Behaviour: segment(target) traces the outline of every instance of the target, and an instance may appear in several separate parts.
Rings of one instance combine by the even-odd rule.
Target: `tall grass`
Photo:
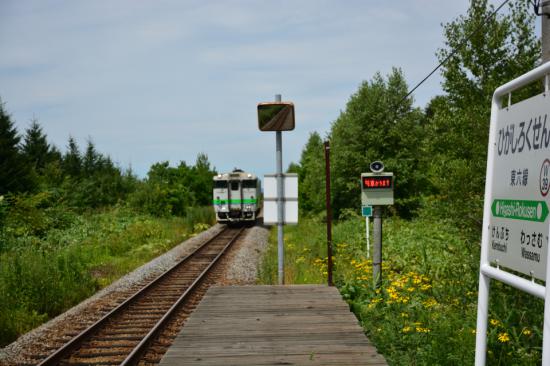
[[[190,209],[188,216],[183,218],[173,217],[159,218],[134,212],[126,209],[118,208],[100,212],[80,214],[63,211],[64,225],[51,225],[49,230],[34,231],[32,223],[25,219],[9,224],[2,230],[0,252],[0,345],[6,345],[22,334],[73,306],[123,275],[171,248],[199,230],[203,230],[213,223],[214,218],[209,208]],[[51,222],[53,214],[38,212]]]
[[[468,242],[459,230],[446,222],[421,219],[411,221],[388,219],[384,221],[383,264],[383,281],[380,290],[373,289],[372,263],[366,252],[364,218],[351,218],[336,224],[333,235],[336,284],[363,326],[369,337],[392,365],[471,365],[474,359],[479,257],[479,246],[477,242]],[[493,281],[491,290],[490,323],[488,334],[488,363],[498,365],[540,365],[540,348],[542,340],[543,301]],[[285,283],[326,283],[326,266],[327,262],[325,228],[321,220],[305,219],[297,227],[285,227]],[[276,235],[271,235],[269,248],[261,266],[260,283],[277,283]]]

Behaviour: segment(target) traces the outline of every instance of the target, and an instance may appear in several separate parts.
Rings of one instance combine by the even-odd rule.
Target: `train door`
[[[227,220],[228,216],[229,209],[228,192],[228,180],[214,180],[213,199],[214,207],[217,214],[218,221]]]
[[[230,180],[229,183],[229,207],[232,217],[240,217],[242,210],[242,196],[241,185],[239,180]]]
[[[245,217],[251,219],[255,219],[255,215],[257,204],[257,179],[247,179],[242,181],[242,186],[244,211]]]

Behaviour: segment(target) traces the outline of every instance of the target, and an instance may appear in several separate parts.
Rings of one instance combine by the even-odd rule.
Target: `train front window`
[[[221,189],[226,189],[228,186],[228,182],[226,181],[217,180],[219,181],[214,181],[214,188]]]
[[[243,180],[243,188],[246,189],[256,188],[256,180]]]
[[[239,190],[239,183],[238,181],[235,181],[231,182],[231,190],[233,190],[234,191]]]

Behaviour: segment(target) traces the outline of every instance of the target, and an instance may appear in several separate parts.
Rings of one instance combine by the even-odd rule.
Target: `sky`
[[[299,161],[301,152],[311,132],[316,131],[325,136],[351,96],[364,80],[370,80],[377,71],[386,76],[394,66],[401,68],[411,88],[437,65],[436,51],[444,45],[442,25],[467,12],[468,0],[397,0],[391,1],[357,0],[250,1],[242,0],[212,1],[154,1],[120,0],[75,1],[65,0],[0,0],[0,98],[21,134],[36,118],[52,143],[64,152],[69,136],[74,137],[82,149],[90,138],[99,151],[108,155],[123,168],[130,167],[139,177],[144,177],[152,163],[168,160],[174,166],[183,161],[193,165],[198,153],[206,153],[219,173],[237,167],[261,175],[275,173],[275,133],[257,130],[256,103],[274,100],[275,94],[281,94],[283,101],[293,101],[296,111],[296,129],[283,134],[283,165]],[[437,73],[414,93],[416,105],[423,108],[434,95],[441,94],[441,77]]]

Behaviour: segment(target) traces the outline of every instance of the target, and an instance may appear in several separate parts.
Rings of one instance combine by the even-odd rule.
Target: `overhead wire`
[[[433,70],[411,89],[400,101],[397,106],[399,106],[417,89],[437,71],[452,57],[475,35],[485,26],[487,22],[499,12],[510,0],[504,0],[492,13],[488,15],[480,25],[475,29],[453,50],[446,56],[444,60],[439,63]]]

